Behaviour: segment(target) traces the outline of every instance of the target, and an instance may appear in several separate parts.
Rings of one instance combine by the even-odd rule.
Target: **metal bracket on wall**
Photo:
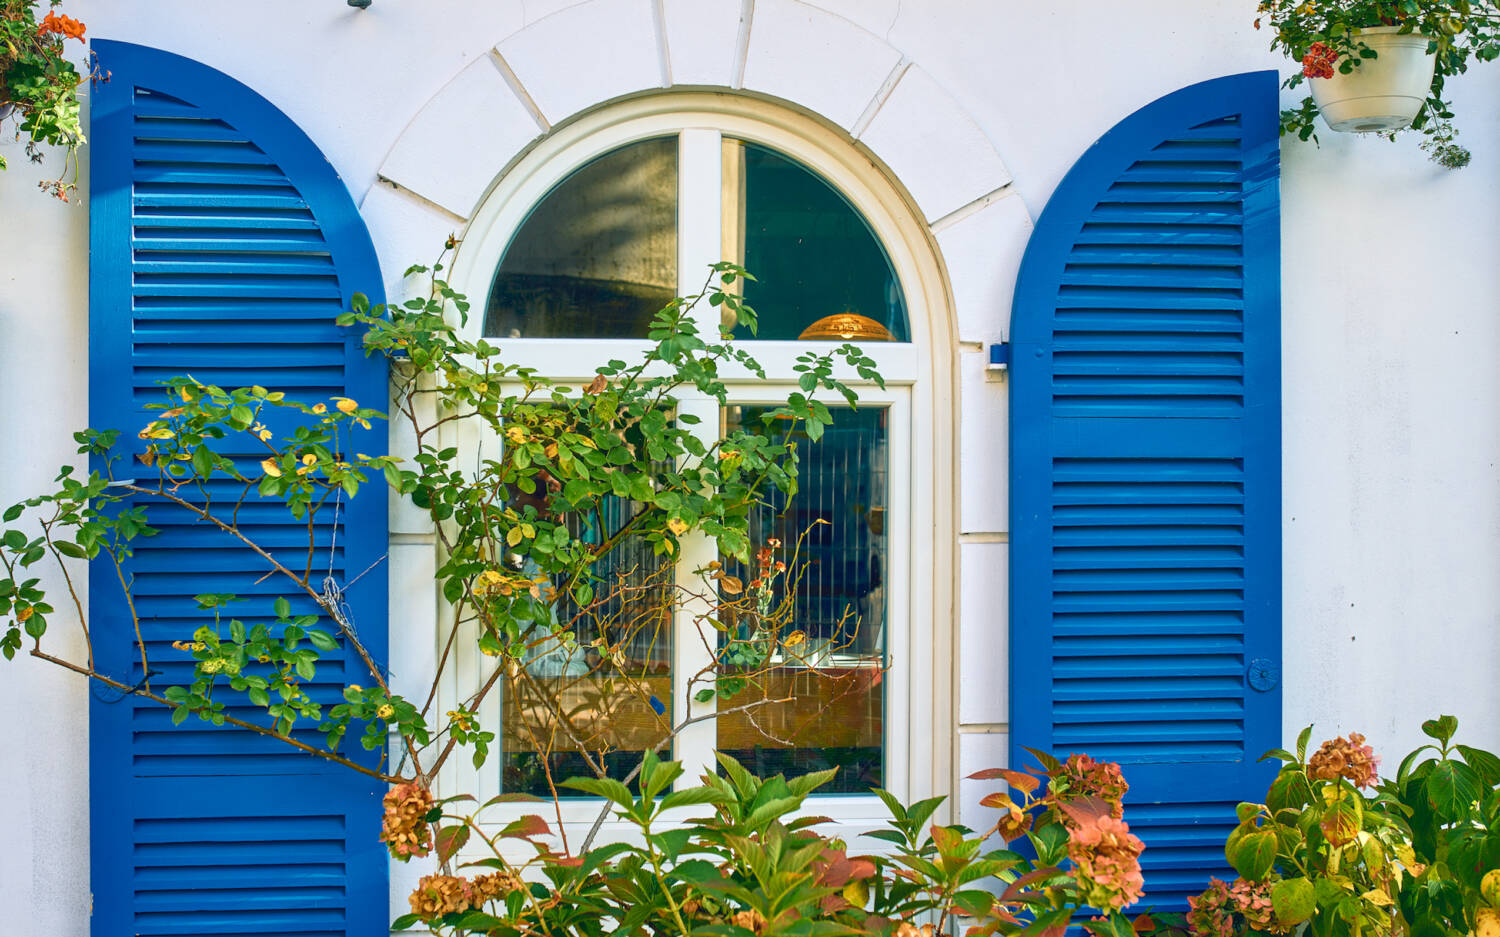
[[[1011,346],[1007,341],[989,345],[989,355],[987,370],[991,372],[1003,372],[1008,370],[1011,359]]]

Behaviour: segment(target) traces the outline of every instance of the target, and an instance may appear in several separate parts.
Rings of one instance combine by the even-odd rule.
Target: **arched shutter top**
[[[1145,841],[1146,902],[1170,910],[1224,868],[1222,848],[1237,802],[1262,797],[1270,773],[1256,760],[1280,738],[1280,610],[1280,469],[1278,101],[1273,71],[1209,80],[1164,97],[1125,119],[1084,153],[1047,203],[1023,258],[1014,304],[1011,403],[1011,719],[1013,763],[1027,763],[1026,747],[1120,761],[1131,785],[1126,818]]]

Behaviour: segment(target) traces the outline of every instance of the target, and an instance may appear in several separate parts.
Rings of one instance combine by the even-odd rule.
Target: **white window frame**
[[[474,302],[465,337],[480,338],[488,293],[506,247],[533,207],[559,182],[594,158],[639,139],[675,135],[679,138],[678,293],[695,293],[722,252],[722,139],[728,137],[765,145],[807,165],[836,187],[866,219],[886,251],[905,295],[911,342],[863,345],[888,384],[884,390],[844,372],[863,403],[889,407],[889,530],[885,704],[884,785],[904,801],[957,791],[954,724],[957,666],[955,658],[956,482],[953,449],[956,432],[956,354],[949,289],[932,236],[910,199],[877,163],[840,131],[785,107],[740,95],[681,91],[601,107],[552,132],[501,174],[471,220],[451,265],[450,283]],[[586,380],[609,357],[632,361],[651,345],[642,339],[490,339],[503,348],[505,361],[528,365],[557,380]],[[737,366],[723,369],[734,404],[774,403],[795,387],[791,367],[798,355],[837,343],[756,340],[745,344],[772,377],[764,382]],[[478,653],[472,635],[460,635],[434,709],[446,712],[479,686],[497,662]],[[885,818],[885,809],[873,795],[819,796],[815,811],[836,821],[830,832],[851,837]],[[470,792],[482,802],[499,793],[500,776],[493,761],[476,771],[467,758],[452,758],[436,781],[440,796]],[[682,732],[673,751],[692,755],[682,784],[693,784],[711,756],[717,725],[708,720]],[[697,671],[707,659],[701,641],[683,639],[692,626],[690,611],[674,631],[673,674]],[[598,801],[582,799],[561,805],[569,842],[575,847],[598,813]],[[718,554],[710,537],[686,537],[677,568],[684,577]],[[686,393],[676,400],[678,412],[696,412],[705,435],[718,434],[718,402]],[[440,429],[441,445],[472,449],[484,443],[456,422]],[[686,681],[674,682],[674,716],[713,710],[688,698]],[[453,611],[435,588],[438,646],[452,627]],[[500,702],[493,694],[479,713],[482,724],[498,732]],[[538,805],[515,804],[492,807],[487,818],[497,823]],[[718,310],[703,303],[701,334],[717,335]],[[607,838],[629,831],[610,821],[602,831]]]

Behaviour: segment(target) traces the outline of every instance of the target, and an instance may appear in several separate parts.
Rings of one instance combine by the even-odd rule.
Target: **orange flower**
[[[57,34],[82,41],[86,29],[85,24],[81,21],[53,11],[48,13],[38,27],[38,35]]]

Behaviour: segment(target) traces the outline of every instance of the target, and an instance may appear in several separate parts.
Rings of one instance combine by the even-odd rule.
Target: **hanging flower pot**
[[[1402,33],[1398,25],[1365,28],[1355,33],[1355,38],[1377,54],[1376,58],[1363,58],[1346,73],[1338,70],[1343,57],[1313,65],[1322,65],[1323,77],[1310,76],[1310,90],[1324,120],[1332,130],[1342,132],[1393,132],[1409,127],[1427,99],[1433,82],[1436,56],[1429,52],[1430,38],[1417,32]]]

